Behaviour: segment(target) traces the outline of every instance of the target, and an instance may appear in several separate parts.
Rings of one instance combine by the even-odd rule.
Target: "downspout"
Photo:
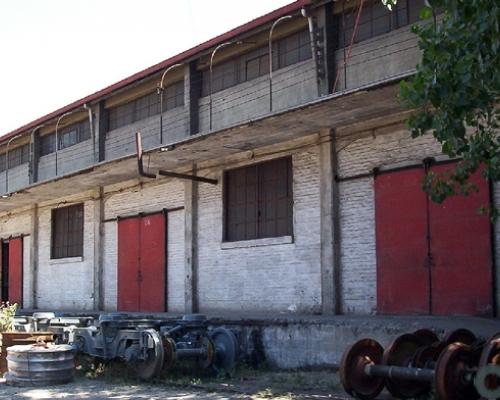
[[[281,22],[288,19],[293,18],[290,14],[279,18],[273,23],[270,29],[268,41],[269,73],[269,94],[270,110],[272,113],[273,104],[272,95],[273,65],[273,57],[272,38],[273,32],[276,26]]]
[[[163,144],[163,94],[164,90],[163,83],[166,76],[168,72],[175,68],[179,67],[183,65],[182,63],[178,63],[173,65],[172,65],[166,69],[163,73],[159,84],[157,88],[157,92],[160,97],[160,145]]]
[[[229,41],[220,44],[212,51],[210,60],[209,77],[209,130],[212,131],[212,93],[213,65],[213,60],[215,55],[218,50],[222,49],[222,48],[232,44],[242,44],[245,42],[241,41]]]
[[[308,23],[310,39],[311,48],[313,59],[315,65],[315,69],[317,92],[317,96],[320,96],[319,82],[318,59],[318,50],[317,43],[315,37],[315,23],[314,18],[311,14],[309,7],[303,7],[301,11],[302,15],[308,19]]]

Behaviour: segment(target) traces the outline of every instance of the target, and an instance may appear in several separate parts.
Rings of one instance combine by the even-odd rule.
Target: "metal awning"
[[[386,117],[402,112],[396,96],[400,88],[397,83],[401,77],[367,87],[326,96],[308,104],[279,112],[214,132],[202,133],[194,135],[174,144],[161,146],[144,152],[148,165],[152,171],[160,169],[175,172],[185,172],[190,170],[192,164],[225,157],[242,152],[305,137],[323,129],[343,127],[375,118]],[[49,181],[39,182],[17,191],[10,197],[0,199],[0,213],[88,191],[100,186],[110,185],[139,178],[135,154],[123,158],[103,162],[79,171],[55,178]]]

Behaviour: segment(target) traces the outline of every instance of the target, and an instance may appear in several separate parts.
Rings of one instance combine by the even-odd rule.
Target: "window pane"
[[[52,210],[52,249],[51,253],[53,258],[75,257],[83,255],[83,204],[71,206]]]
[[[232,241],[281,236],[292,234],[292,201],[291,158],[288,157],[233,170],[226,171],[224,185],[225,195],[225,240]]]

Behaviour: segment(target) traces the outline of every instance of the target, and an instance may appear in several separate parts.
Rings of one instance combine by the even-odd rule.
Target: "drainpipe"
[[[88,111],[89,124],[92,141],[94,163],[98,163],[98,157],[96,157],[96,145],[94,127],[93,114],[91,106],[87,103],[86,102],[83,106],[84,109]]]
[[[215,55],[218,50],[222,49],[222,48],[232,44],[243,44],[243,41],[229,41],[218,45],[211,53],[210,64],[209,88],[209,126],[210,132],[212,129],[212,86],[213,66],[213,60]]]
[[[314,17],[312,16],[308,7],[303,7],[301,11],[302,15],[308,19],[309,32],[310,36],[311,49],[315,66],[316,73],[317,89],[317,96],[319,97],[320,93],[319,86],[319,82],[318,59],[318,49],[316,40],[315,35],[315,24]]]
[[[9,160],[9,147],[12,141],[17,139],[21,137],[21,136],[22,135],[18,134],[9,139],[6,150],[6,168],[5,172],[6,172],[5,176],[5,180],[6,194],[8,193],[8,180]]]
[[[157,88],[157,92],[160,97],[160,145],[163,144],[163,93],[164,89],[163,84],[165,77],[169,71],[173,70],[175,68],[179,67],[183,65],[182,63],[177,63],[167,68],[163,73],[159,84]]]
[[[276,26],[281,22],[288,19],[292,18],[292,16],[290,15],[286,15],[281,17],[275,21],[274,22],[271,27],[269,34],[268,43],[269,51],[268,49],[269,57],[269,91],[270,111],[272,112],[273,105],[272,96],[272,90],[273,68],[273,59],[272,38],[273,32]]]

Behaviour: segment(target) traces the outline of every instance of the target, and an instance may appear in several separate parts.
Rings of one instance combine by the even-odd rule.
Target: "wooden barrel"
[[[7,371],[7,348],[11,346],[20,345],[34,344],[38,341],[43,341],[47,343],[53,342],[54,338],[54,334],[50,332],[5,332],[0,334],[0,377]]]

